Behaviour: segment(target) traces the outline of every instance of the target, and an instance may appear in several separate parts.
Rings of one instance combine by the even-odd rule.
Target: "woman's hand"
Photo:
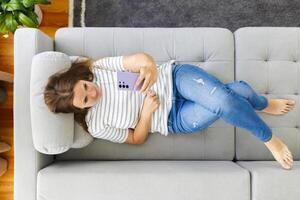
[[[146,97],[145,97],[143,106],[142,111],[142,115],[143,113],[146,114],[151,114],[159,107],[160,103],[158,96],[154,91],[150,89],[151,90],[147,91]]]
[[[157,80],[158,72],[157,68],[155,63],[152,62],[148,65],[146,65],[140,68],[140,73],[139,77],[136,82],[135,85],[135,89],[144,79],[144,82],[142,88],[141,87],[140,92],[147,92]]]

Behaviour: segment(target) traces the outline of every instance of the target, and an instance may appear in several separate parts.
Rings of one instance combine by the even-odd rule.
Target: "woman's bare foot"
[[[293,157],[287,146],[275,135],[273,134],[271,139],[267,142],[264,143],[271,152],[274,157],[281,165],[284,169],[291,169],[293,164]]]
[[[295,101],[296,100],[288,99],[268,99],[268,107],[261,111],[269,114],[278,115],[284,114],[288,112],[294,107]]]

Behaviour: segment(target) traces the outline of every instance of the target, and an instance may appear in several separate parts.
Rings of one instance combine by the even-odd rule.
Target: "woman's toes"
[[[292,160],[293,160],[293,157],[291,153],[288,149],[285,149],[285,153],[284,154],[289,158]]]
[[[286,109],[290,110],[294,107],[291,106],[286,106]]]
[[[289,159],[290,158],[292,161],[293,159],[293,158],[291,154],[289,153],[285,153],[286,157],[287,155]]]
[[[287,157],[286,156],[285,161],[289,166],[292,166],[293,165],[293,161],[291,160]]]
[[[297,102],[295,100],[291,100],[292,105],[293,105]]]
[[[292,105],[293,105],[297,102],[294,100],[289,100],[288,99],[287,104]]]
[[[283,160],[287,165],[291,166],[291,162],[286,158],[283,159]]]
[[[286,107],[291,108],[295,107],[293,106],[295,105],[286,104]]]
[[[281,164],[284,169],[290,169],[290,165],[283,161]]]
[[[291,169],[292,167],[292,165],[287,162],[285,162],[284,167],[286,169]]]
[[[280,163],[281,164],[283,168],[288,169],[292,168],[291,167],[291,163],[290,165],[289,162],[284,158],[283,157]]]
[[[292,162],[293,162],[293,157],[292,159],[291,155],[287,154],[284,154],[284,158]]]
[[[280,111],[284,113],[285,113],[289,112],[292,108],[293,107],[287,106]]]
[[[287,157],[286,158],[285,160],[291,165],[293,165],[293,160],[291,158]]]

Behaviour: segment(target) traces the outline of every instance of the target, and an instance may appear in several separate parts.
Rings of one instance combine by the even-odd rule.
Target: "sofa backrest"
[[[107,56],[127,55],[139,52],[145,52],[151,54],[158,65],[174,58],[178,63],[187,63],[200,66],[226,83],[234,81],[234,47],[233,34],[229,30],[221,28],[153,28],[89,27],[79,28],[81,27],[69,28],[59,28],[55,35],[55,50],[63,52],[69,55],[77,55],[88,56],[95,60]],[[100,139],[95,139],[91,144],[84,148],[78,149],[72,149],[62,154],[57,155],[55,159],[62,160],[73,160],[90,159],[97,160],[146,159],[176,159],[232,160],[235,152],[234,127],[226,123],[221,119],[219,119],[206,129],[196,134],[190,135],[170,135],[167,137],[163,136],[158,133],[150,133],[145,143],[141,145],[118,144]],[[74,131],[84,131],[76,126]]]
[[[293,109],[288,113],[276,116],[257,111],[258,115],[269,125],[275,135],[283,141],[288,147],[292,153],[294,160],[300,159],[299,143],[300,139],[300,134],[299,129],[300,123],[299,108],[298,104],[300,84],[300,28],[288,27],[246,27],[238,29],[234,34],[236,55],[235,60],[236,80],[243,80],[250,84],[258,94],[265,96],[269,99],[273,98],[294,99],[296,103]],[[236,128],[236,158],[239,160],[275,160],[269,150],[265,147],[264,143],[258,140],[254,136],[244,129]]]

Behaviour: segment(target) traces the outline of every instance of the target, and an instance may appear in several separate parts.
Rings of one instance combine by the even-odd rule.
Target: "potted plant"
[[[52,3],[48,0],[0,0],[0,33],[2,33],[6,34],[10,32],[14,33],[17,28],[21,26],[36,28],[40,25],[42,16],[41,14],[42,14],[41,10],[37,4],[50,4]]]

